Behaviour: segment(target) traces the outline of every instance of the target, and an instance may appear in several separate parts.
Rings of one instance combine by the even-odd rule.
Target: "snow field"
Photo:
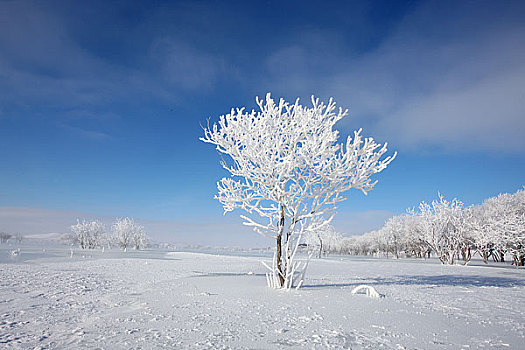
[[[0,264],[0,343],[2,348],[13,349],[55,348],[112,349],[154,349],[163,348],[192,349],[279,349],[284,348],[311,349],[340,348],[363,349],[521,349],[525,339],[524,270],[514,268],[443,266],[436,261],[394,260],[337,257],[311,260],[303,289],[287,291],[273,290],[267,287],[260,257],[246,257],[188,253],[141,252],[136,254],[100,255],[90,259],[62,257],[32,259],[23,263]],[[371,285],[386,297],[377,299],[351,294],[351,290],[361,284]]]

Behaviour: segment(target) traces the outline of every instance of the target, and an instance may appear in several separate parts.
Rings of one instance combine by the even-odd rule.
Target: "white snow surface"
[[[303,289],[287,291],[272,290],[266,286],[265,269],[259,261],[268,257],[222,255],[182,252],[146,251],[142,252],[90,251],[74,250],[72,258],[68,247],[23,247],[16,258],[9,257],[9,252],[17,247],[0,246],[0,349],[146,349],[168,348],[185,349],[330,349],[522,349],[525,342],[525,270],[507,267],[485,266],[442,266],[437,261],[399,260],[347,257],[334,257],[311,260]],[[377,299],[351,294],[352,289],[362,284],[370,285],[385,297]]]

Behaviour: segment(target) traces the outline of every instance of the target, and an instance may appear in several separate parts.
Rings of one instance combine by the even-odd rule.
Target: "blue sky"
[[[338,124],[343,137],[362,126],[365,135],[372,136],[399,152],[398,158],[378,177],[379,183],[367,197],[353,190],[339,210],[336,226],[343,233],[354,234],[379,226],[388,216],[435,197],[439,189],[446,197],[457,197],[470,205],[501,192],[513,192],[525,185],[525,4],[521,1],[399,1],[289,2],[255,1],[121,2],[0,1],[0,229],[32,233],[63,232],[79,215],[111,221],[114,216],[132,216],[145,223],[154,238],[183,243],[225,245],[271,245],[240,225],[241,220],[234,214],[223,217],[221,205],[213,199],[216,181],[224,175],[213,148],[197,140],[202,133],[200,125],[238,106],[255,107],[255,97],[268,93],[294,101],[298,96],[307,105],[312,94],[324,99],[333,96],[339,105],[350,109],[350,116]]]

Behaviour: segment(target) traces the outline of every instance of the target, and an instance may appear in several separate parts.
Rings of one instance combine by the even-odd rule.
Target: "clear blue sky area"
[[[525,185],[525,1],[298,1],[141,1],[1,1],[0,8],[0,208],[10,208],[9,214],[0,215],[6,229],[19,229],[13,209],[32,208],[55,213],[86,213],[95,216],[131,216],[150,222],[224,222],[221,205],[213,199],[216,181],[224,175],[214,148],[197,140],[208,117],[212,122],[235,106],[255,107],[255,97],[269,93],[292,101],[299,97],[307,105],[312,94],[324,99],[333,96],[339,105],[350,110],[350,116],[337,125],[344,137],[359,128],[399,153],[398,158],[378,177],[379,183],[367,197],[354,190],[339,211],[342,216],[381,212],[368,226],[380,226],[387,214],[399,213],[423,200],[432,200],[440,190],[447,198],[456,197],[471,205],[502,192],[513,192]],[[167,240],[186,240],[165,228],[153,233]],[[57,222],[42,220],[42,232],[62,229]],[[224,230],[224,244],[236,239],[230,228]],[[354,233],[342,219],[337,229]]]

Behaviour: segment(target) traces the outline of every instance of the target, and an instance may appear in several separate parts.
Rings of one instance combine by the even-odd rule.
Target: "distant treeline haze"
[[[448,201],[439,193],[437,199],[429,203],[421,202],[418,208],[409,209],[403,214],[388,219],[382,228],[358,236],[340,237],[336,243],[331,235],[330,244],[324,246],[332,252],[356,255],[379,255],[389,257],[405,257],[428,258],[435,255],[442,264],[468,263],[476,253],[487,263],[491,259],[497,262],[503,262],[506,256],[511,258],[514,265],[523,266],[525,262],[525,190],[521,189],[512,194],[505,193],[487,199],[480,205],[465,208],[462,202],[456,199]]]

